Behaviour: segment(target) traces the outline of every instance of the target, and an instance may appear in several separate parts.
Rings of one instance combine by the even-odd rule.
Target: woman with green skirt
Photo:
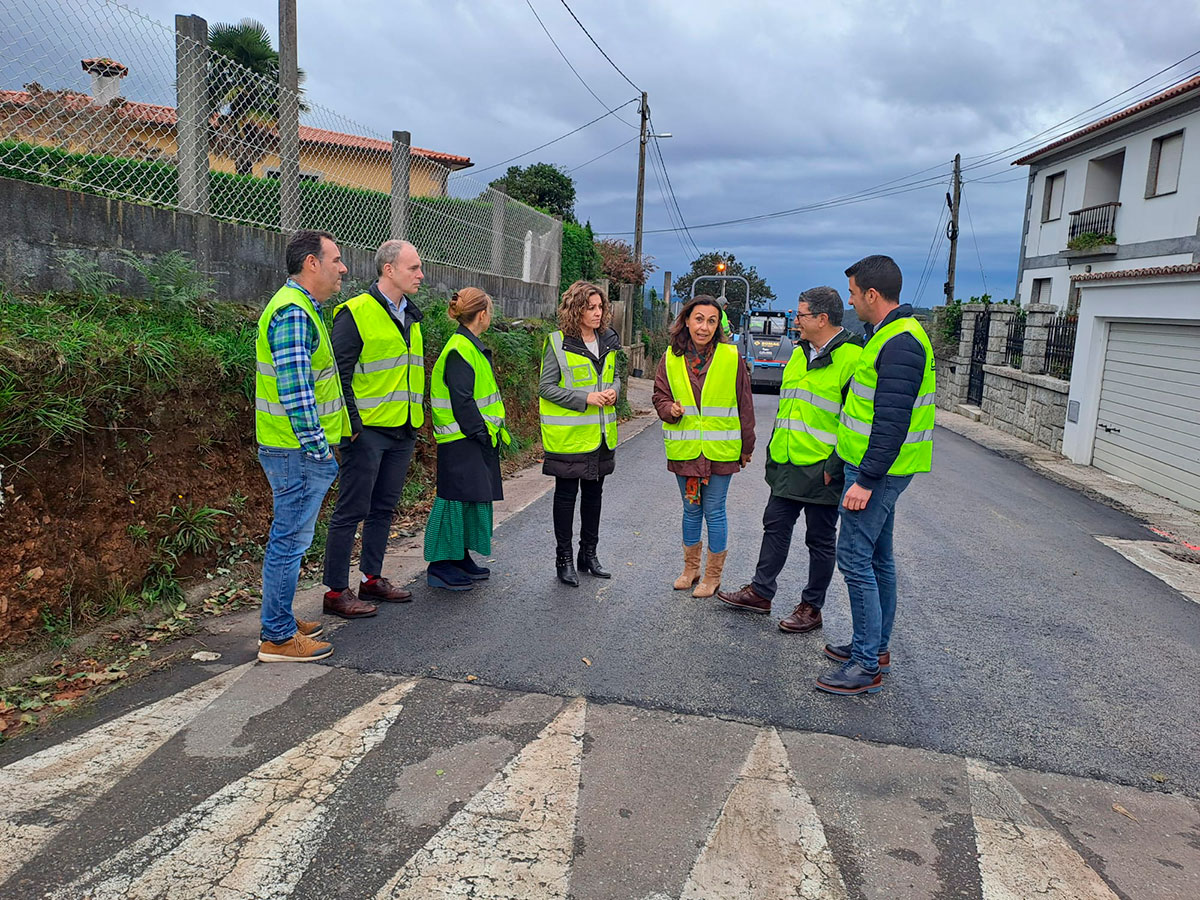
[[[430,384],[431,409],[437,452],[437,492],[425,532],[424,558],[427,562],[427,582],[430,586],[455,591],[472,590],[475,581],[487,579],[491,571],[474,563],[469,551],[490,555],[494,501],[503,499],[498,444],[512,441],[505,426],[505,413],[492,364],[492,354],[479,339],[492,323],[493,300],[479,288],[466,288],[453,294],[447,314],[460,325],[445,345],[434,367]]]

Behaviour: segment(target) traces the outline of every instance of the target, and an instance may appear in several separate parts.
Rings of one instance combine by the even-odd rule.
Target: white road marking
[[[215,676],[171,696],[134,711],[69,740],[0,768],[0,797],[4,797],[4,808],[0,815],[0,882],[4,881],[51,840],[60,831],[198,715],[249,669],[251,662]]]
[[[329,822],[330,799],[369,752],[381,743],[402,709],[400,701],[416,684],[412,679],[392,687],[333,724],[217,792],[204,801],[143,838],[52,896],[60,898],[169,898],[173,900],[289,897],[316,853]]]
[[[1195,603],[1200,603],[1200,566],[1168,556],[1163,550],[1173,546],[1160,541],[1137,541],[1097,535],[1096,539],[1122,555],[1128,560],[1161,580]],[[1182,550],[1177,544],[1173,549]]]
[[[423,900],[430,897],[541,900],[567,897],[574,839],[586,704],[584,698],[573,699],[506,767],[416,853],[377,894],[377,900]]]
[[[977,762],[968,760],[967,770],[984,900],[1025,900],[1034,896],[1048,900],[1117,900],[1117,896],[1104,881],[1062,837],[1045,822],[1007,779]]]
[[[845,900],[847,892],[814,805],[792,774],[784,746],[775,728],[765,728],[759,734],[681,893],[681,900],[781,900],[786,897]]]

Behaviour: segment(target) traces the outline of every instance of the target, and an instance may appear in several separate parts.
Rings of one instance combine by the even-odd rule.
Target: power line
[[[630,143],[638,139],[639,135],[634,135],[616,146],[576,166],[569,168],[567,172],[574,172],[626,146]]]
[[[655,156],[650,155],[651,169],[670,222],[674,227],[678,221],[672,207],[667,198]],[[684,258],[688,258],[692,253],[685,242],[683,228],[672,228],[673,232],[680,246]]]
[[[642,89],[635,84],[615,63],[601,47],[591,35],[567,3],[566,0],[561,0],[562,4],[567,10],[580,28],[600,53],[627,83],[641,94]]]
[[[939,203],[939,215],[920,275],[916,292],[918,302],[923,294],[931,270],[931,264],[936,247],[940,247],[939,238],[945,235],[943,222],[948,210],[945,204]]]
[[[691,234],[683,215],[666,166],[659,139],[655,135],[652,139],[654,143],[654,148],[661,166],[670,196],[673,203],[680,223],[683,228],[689,242],[696,251],[697,256],[701,255],[699,248]],[[651,117],[648,122],[652,136],[657,134]]]
[[[963,200],[965,206],[979,265],[983,285],[984,293],[988,293],[985,275],[978,243],[969,206],[969,202],[964,193]]]
[[[533,6],[531,0],[526,0],[527,5],[544,32],[556,50],[575,76],[585,88],[604,108],[608,107],[607,103],[592,89],[579,73],[569,59],[561,49],[542,20]],[[639,127],[619,117],[614,116],[620,121],[632,128]]]
[[[579,132],[588,127],[614,114],[621,109],[633,103],[638,102],[638,98],[632,98],[624,103],[609,110],[600,116],[552,140],[512,157],[487,167],[470,170],[469,174],[476,175],[499,167],[545,148]]]

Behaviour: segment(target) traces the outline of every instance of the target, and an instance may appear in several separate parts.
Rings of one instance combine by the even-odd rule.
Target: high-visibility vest
[[[365,426],[394,427],[410,422],[414,428],[424,424],[423,398],[425,377],[422,334],[418,321],[410,326],[410,343],[406,344],[402,331],[388,312],[371,293],[362,293],[341,304],[335,309],[334,318],[345,311],[353,317],[363,344],[352,378],[355,403]]]
[[[589,405],[583,412],[561,406],[541,396],[539,404],[542,444],[545,451],[560,454],[586,453],[598,449],[603,436],[609,448],[615,448],[617,440],[616,405],[598,407]],[[548,336],[547,340],[555,355],[560,371],[559,386],[567,389],[593,392],[607,390],[615,384],[615,352],[610,352],[605,357],[602,374],[598,376],[593,362],[587,356],[563,349],[563,331],[555,331]]]
[[[293,287],[285,286],[279,289],[268,303],[259,319],[256,343],[256,438],[260,446],[295,449],[301,446],[279,397],[277,377],[268,337],[269,325],[277,311],[294,304],[307,314],[317,332],[319,340],[311,358],[317,413],[328,444],[334,445],[351,432],[349,417],[345,407],[342,388],[331,346],[329,334],[321,317],[305,293]]]
[[[465,437],[453,414],[448,387],[444,377],[446,358],[452,352],[457,352],[474,371],[473,399],[484,420],[493,446],[500,440],[506,445],[511,443],[511,437],[505,425],[505,410],[492,366],[485,355],[465,336],[455,333],[447,341],[434,366],[430,387],[430,401],[434,433],[436,443],[449,443]]]
[[[697,458],[701,453],[711,461],[733,461],[741,459],[741,426],[738,412],[736,383],[738,366],[743,364],[735,347],[721,342],[714,349],[714,354],[705,378],[699,405],[697,407],[685,358],[668,348],[665,366],[673,398],[683,407],[683,416],[677,424],[662,423],[666,456],[668,460],[688,460]]]
[[[853,374],[863,347],[851,342],[845,342],[833,349],[829,365],[811,369],[804,348],[797,344],[783,373],[778,410],[769,447],[770,458],[777,463],[788,463],[799,466],[812,465],[829,458],[836,445],[843,390]]]
[[[877,358],[886,343],[901,334],[911,334],[922,345],[928,361],[911,414],[907,437],[887,474],[905,475],[931,471],[935,412],[935,361],[929,338],[920,323],[911,316],[896,318],[873,334],[860,355],[839,422],[837,452],[842,459],[855,466],[860,464],[867,450],[874,419],[874,397],[878,381]]]

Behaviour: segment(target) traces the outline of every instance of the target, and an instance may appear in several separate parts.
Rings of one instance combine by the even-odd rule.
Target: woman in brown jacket
[[[734,346],[728,342],[721,324],[722,309],[715,298],[701,294],[685,303],[670,330],[671,344],[658,366],[652,398],[663,427],[668,469],[676,475],[683,501],[683,530],[684,570],[673,586],[680,591],[696,585],[693,597],[711,597],[719,586],[727,551],[728,530],[725,502],[731,476],[751,461],[755,440],[755,417],[749,375]],[[702,523],[707,522],[709,550],[704,577],[700,579]],[[730,399],[735,399],[736,410],[728,408]]]

